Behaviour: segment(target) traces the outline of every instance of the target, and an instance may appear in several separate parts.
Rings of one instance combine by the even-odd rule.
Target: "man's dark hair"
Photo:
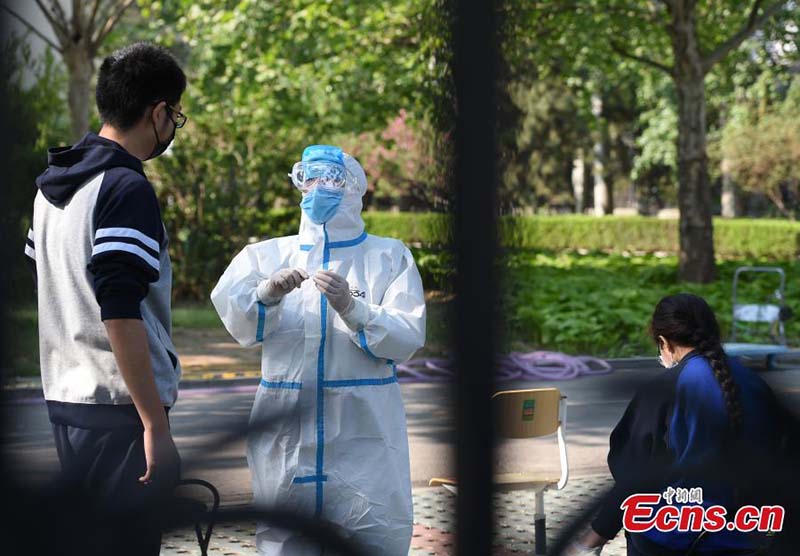
[[[169,105],[177,104],[186,86],[186,79],[184,73],[173,56],[165,48],[146,42],[138,42],[117,51],[104,59],[99,71],[96,92],[96,103],[103,122],[121,130],[127,130],[134,126],[144,114],[147,107],[163,100]]]

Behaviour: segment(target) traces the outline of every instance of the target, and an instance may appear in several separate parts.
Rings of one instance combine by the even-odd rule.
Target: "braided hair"
[[[693,348],[709,362],[722,392],[731,429],[736,430],[741,426],[743,419],[743,412],[737,386],[733,379],[729,365],[721,343],[719,325],[712,310],[704,299],[693,294],[681,293],[663,298],[655,307],[650,326],[650,333],[655,342],[659,343],[660,336],[678,345]]]

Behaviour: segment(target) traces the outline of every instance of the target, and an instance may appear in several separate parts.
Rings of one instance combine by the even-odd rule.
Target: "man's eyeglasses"
[[[188,119],[188,117],[169,104],[166,104],[166,108],[168,116],[173,123],[175,124],[176,128],[180,128],[184,127]],[[153,106],[157,106],[161,101],[166,103],[166,99],[153,102]],[[172,120],[171,114],[175,114],[176,118]]]
[[[182,128],[187,123],[188,117],[178,110],[171,106],[167,105],[166,107],[169,113],[175,114],[176,118],[173,122],[177,128]]]

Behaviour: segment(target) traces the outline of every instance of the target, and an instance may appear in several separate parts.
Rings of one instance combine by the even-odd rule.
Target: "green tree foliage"
[[[11,36],[2,44],[2,61],[0,65],[2,76],[2,98],[9,113],[15,115],[7,121],[11,127],[4,130],[14,140],[10,142],[12,151],[6,156],[15,163],[4,169],[6,185],[2,218],[6,220],[4,229],[16,231],[12,241],[22,247],[31,221],[33,201],[36,193],[34,178],[43,171],[46,161],[46,150],[48,146],[62,144],[68,139],[70,131],[70,121],[66,106],[66,74],[48,50],[40,60],[34,57],[27,42],[20,37]],[[13,291],[32,292],[32,288],[28,285],[29,277],[23,273],[13,277]]]
[[[91,89],[95,71],[95,58],[104,47],[107,40],[135,0],[73,0],[68,4],[60,0],[35,0],[42,17],[46,20],[54,41],[14,9],[6,2],[0,3],[0,10],[27,28],[30,33],[34,34],[47,45],[49,50],[59,54],[66,70],[68,94],[67,94],[71,127],[71,139],[76,142],[90,129],[92,97]]]
[[[352,154],[361,162],[371,183],[363,204],[370,209],[398,209],[402,211],[446,210],[450,204],[446,191],[447,185],[436,156],[437,142],[433,140],[436,134],[428,120],[414,121],[406,109],[402,109],[379,134],[368,130],[357,135],[346,134],[334,142]]]
[[[446,210],[449,200],[444,188],[453,107],[449,84],[448,12],[444,0],[416,0],[342,3],[231,1],[139,1],[104,40],[102,53],[137,40],[150,40],[169,47],[183,63],[190,81],[182,104],[190,118],[167,155],[145,166],[160,195],[176,267],[176,296],[203,299],[234,253],[249,241],[295,232],[298,196],[285,175],[308,143],[340,143],[364,161],[371,182],[366,204],[377,207]],[[13,209],[7,213],[24,236],[35,191],[32,180],[45,168],[45,148],[70,142],[66,71],[48,51],[42,60],[34,60],[23,42],[5,46],[4,84],[15,114],[17,163],[11,174]],[[100,128],[95,114],[92,129]]]
[[[761,109],[740,110],[724,131],[722,139],[722,151],[738,184],[747,191],[762,193],[768,197],[783,215],[794,219],[797,214],[800,191],[800,170],[797,165],[800,160],[800,80],[795,79],[785,99],[774,105]]]
[[[145,166],[162,199],[176,267],[178,297],[204,298],[230,257],[247,242],[294,231],[299,197],[285,175],[306,144],[321,142],[339,143],[362,160],[370,179],[367,208],[447,211],[454,103],[449,69],[450,21],[446,0],[367,1],[318,3],[303,0],[264,2],[253,0],[139,0],[104,41],[103,51],[143,38],[169,46],[184,63],[190,82],[182,103],[191,120],[178,134],[170,154]],[[499,3],[503,57],[499,64],[497,128],[501,177],[500,205],[504,213],[570,211],[577,203],[570,182],[573,160],[580,156],[591,170],[594,144],[605,145],[605,181],[613,186],[617,200],[635,186],[639,201],[653,209],[677,201],[679,109],[674,79],[662,69],[676,64],[668,32],[669,4],[634,0],[512,1]],[[706,122],[709,133],[709,174],[716,179],[724,163],[735,169],[744,189],[754,196],[778,191],[788,213],[793,212],[792,148],[779,148],[779,139],[789,146],[796,135],[784,103],[787,76],[797,64],[797,31],[782,11],[763,25],[758,32],[715,64],[705,76]],[[44,167],[44,147],[65,143],[65,74],[57,63],[27,59],[17,50],[8,54],[11,65],[40,67],[35,87],[24,86],[19,79],[6,82],[20,104],[20,155],[15,159],[31,161],[12,170],[20,222],[28,217],[33,189],[25,188]],[[701,50],[710,56],[737,29],[746,28],[754,2],[726,2],[696,1],[697,37]],[[592,112],[592,96],[602,100],[599,115]],[[761,151],[770,158],[754,160]]]
[[[285,231],[281,224],[267,219],[267,210],[296,204],[300,199],[286,175],[307,144],[337,142],[352,146],[353,152],[369,158],[379,146],[388,149],[377,161],[370,158],[373,196],[399,199],[416,193],[427,180],[420,168],[430,166],[426,148],[416,135],[431,112],[430,99],[424,96],[447,75],[439,68],[441,44],[427,34],[430,0],[329,2],[324,3],[301,0],[270,2],[243,0],[238,2],[186,1],[174,2],[140,2],[141,12],[154,40],[171,46],[184,62],[190,83],[182,101],[190,123],[178,133],[170,155],[162,157],[148,168],[164,203],[176,268],[177,283],[177,295],[204,298],[229,259],[248,241]],[[394,121],[404,108],[416,132],[393,130]],[[415,144],[410,152],[402,152],[409,140]]]
[[[643,126],[638,120],[639,114],[647,108],[640,94],[640,83],[657,73],[630,61],[617,59],[608,45],[590,36],[601,23],[590,21],[588,30],[583,19],[591,7],[588,3],[506,2],[502,11],[504,25],[502,31],[506,72],[508,76],[507,92],[500,97],[499,117],[502,167],[505,176],[501,200],[507,213],[527,206],[542,212],[555,207],[559,212],[583,205],[591,206],[593,149],[596,144],[604,145],[604,178],[611,188],[614,197],[621,197],[632,190],[631,172],[637,152],[635,140]],[[575,159],[582,160],[586,168],[585,199],[574,199],[569,176]],[[529,104],[520,106],[516,103],[520,86],[531,87]],[[592,113],[592,97],[600,99],[599,114]],[[552,144],[552,133],[562,136],[560,145]]]
[[[529,52],[535,62],[559,69],[567,76],[592,82],[595,96],[605,82],[614,81],[630,66],[619,62],[625,60],[660,73],[670,80],[675,92],[678,129],[676,145],[679,189],[678,200],[681,211],[681,277],[693,281],[706,282],[714,278],[712,213],[707,152],[707,122],[708,108],[705,80],[707,75],[718,66],[748,38],[758,31],[771,42],[786,40],[788,26],[793,25],[792,2],[753,0],[744,10],[740,1],[702,2],[694,0],[665,0],[661,3],[632,0],[596,0],[577,2],[543,0],[531,3],[520,3],[521,24],[514,26],[514,37],[524,35],[526,28],[538,44]],[[514,47],[515,58],[525,59],[525,50]]]
[[[529,207],[535,211],[541,207],[554,208],[560,206],[572,211],[574,201],[570,178],[574,155],[579,148],[588,147],[586,142],[587,126],[585,121],[576,116],[578,100],[572,90],[563,83],[551,78],[532,82],[518,81],[507,85],[509,100],[519,115],[513,132],[508,138],[507,151],[500,155],[504,162],[500,196],[501,210],[505,213],[510,213],[521,207]]]

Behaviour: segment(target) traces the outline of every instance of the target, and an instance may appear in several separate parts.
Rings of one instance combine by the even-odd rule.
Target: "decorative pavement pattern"
[[[418,488],[413,491],[415,524],[409,556],[448,556],[453,554],[455,525],[454,508],[454,495],[443,488]],[[493,556],[504,556],[512,554],[534,554],[534,495],[532,491],[515,491],[495,494],[495,513],[496,523]],[[600,493],[611,486],[611,478],[607,476],[592,476],[571,479],[564,490],[545,492],[545,510],[547,518],[547,539],[549,548],[562,527],[569,523]],[[255,555],[255,522],[222,523],[215,526],[207,554],[215,556]],[[161,552],[161,556],[188,555],[201,555],[193,529],[187,528],[165,535]],[[625,556],[626,552],[624,536],[620,534],[602,550],[603,556]]]

